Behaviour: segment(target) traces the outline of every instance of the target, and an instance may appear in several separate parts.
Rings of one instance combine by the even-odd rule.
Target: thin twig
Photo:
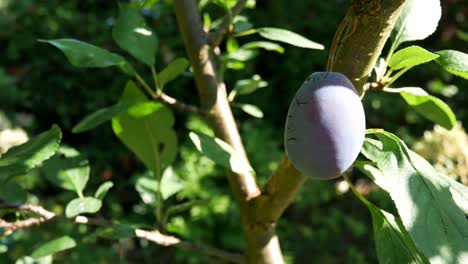
[[[246,3],[246,0],[239,0],[232,9],[231,8],[230,14],[226,14],[223,18],[222,22],[216,30],[208,34],[208,43],[211,47],[215,47],[219,45],[228,31],[232,22],[232,19],[240,13],[244,7]]]
[[[0,204],[0,209],[11,209],[19,211],[28,211],[37,215],[39,217],[33,217],[23,220],[12,222],[6,221],[0,218],[0,228],[7,230],[4,234],[8,234],[17,229],[22,229],[38,225],[57,218],[71,221],[77,224],[84,224],[96,226],[109,227],[118,228],[120,225],[108,220],[100,218],[90,218],[83,216],[78,216],[74,218],[66,218],[49,211],[38,205],[32,205],[28,204],[22,205],[4,204]],[[244,258],[242,255],[225,251],[220,249],[205,245],[197,244],[192,242],[186,241],[174,236],[162,233],[158,230],[154,230],[134,229],[135,236],[139,238],[147,240],[166,247],[173,246],[188,250],[200,252],[210,256],[234,263],[244,263]]]
[[[159,96],[155,97],[155,99],[163,103],[171,106],[182,112],[187,112],[195,114],[203,115],[207,115],[206,111],[204,111],[200,108],[196,106],[190,105],[182,102],[162,92]]]

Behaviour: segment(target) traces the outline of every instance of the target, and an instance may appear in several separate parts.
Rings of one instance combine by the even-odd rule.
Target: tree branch
[[[405,0],[394,0],[390,1],[374,0],[353,0],[350,7],[350,22],[352,30],[348,31],[346,36],[338,46],[333,69],[346,75],[353,83],[359,94],[362,94],[364,85],[369,77],[374,67],[391,32],[404,4]]]
[[[231,9],[230,14],[226,14],[223,18],[221,23],[217,29],[213,32],[209,33],[208,38],[208,42],[211,47],[215,47],[219,45],[228,31],[232,22],[232,19],[240,13],[244,7],[246,3],[246,0],[238,0],[234,7]]]
[[[111,221],[98,218],[90,218],[83,216],[78,216],[72,219],[60,216],[40,206],[27,204],[23,205],[0,204],[0,209],[12,209],[20,211],[28,211],[37,215],[39,217],[32,217],[25,220],[10,222],[0,219],[0,228],[5,229],[7,234],[10,234],[13,230],[26,228],[41,224],[51,220],[59,218],[63,220],[71,221],[78,224],[85,224],[89,225],[116,228],[120,226]],[[186,241],[174,236],[162,233],[158,230],[154,230],[134,229],[134,233],[136,237],[147,240],[159,245],[167,247],[172,246],[178,247],[183,249],[195,251],[230,262],[239,263],[243,263],[244,258],[242,255],[224,251],[210,246],[198,244],[192,242]]]
[[[367,0],[354,0],[350,8],[354,15],[350,23],[357,23],[352,25],[338,48],[333,69],[344,74],[353,81],[355,87],[361,91],[375,65],[376,62],[403,6],[404,0],[393,1]],[[254,208],[257,213],[258,220],[264,221],[268,223],[276,221],[290,204],[305,181],[305,178],[292,165],[286,156],[267,182],[261,196],[257,197]],[[364,10],[365,6],[369,9],[364,13],[356,13],[356,10]],[[371,4],[374,9],[361,3]],[[377,15],[374,11],[379,10]],[[374,4],[378,4],[378,10],[377,8]],[[349,19],[348,15],[345,19]],[[362,9],[355,9],[358,7]]]

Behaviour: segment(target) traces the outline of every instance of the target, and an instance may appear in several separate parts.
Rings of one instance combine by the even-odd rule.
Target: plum
[[[365,136],[365,113],[359,96],[353,85],[345,75],[337,72],[316,72],[308,77],[297,92],[290,105],[286,122],[284,137],[286,153],[293,166],[306,176],[314,179],[323,180],[332,179],[338,177],[349,168],[357,157],[363,144]]]

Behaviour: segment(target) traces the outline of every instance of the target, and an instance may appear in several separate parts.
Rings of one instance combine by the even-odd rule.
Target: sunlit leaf
[[[455,115],[448,105],[441,100],[435,97],[430,95],[422,89],[417,87],[403,87],[405,88],[393,89],[394,91],[398,91],[405,101],[416,111],[423,116],[429,120],[434,122],[448,129],[452,129],[456,124],[456,119]]]
[[[85,197],[83,198],[76,198],[69,202],[66,207],[65,211],[66,217],[70,218],[81,214],[88,213],[95,213],[99,211],[102,205],[102,204],[101,200],[91,197]]]
[[[421,157],[407,148],[405,144],[393,134],[381,130],[372,132],[378,136],[378,140],[366,138],[362,152],[367,158],[376,163],[377,167],[382,173],[373,175],[380,178],[376,181],[380,187],[388,192],[395,204],[404,226],[413,239],[416,245],[429,259],[431,263],[468,263],[468,223],[464,211],[457,204],[462,201],[465,205],[468,201],[458,196],[458,202],[454,201],[453,194],[452,179],[439,173],[426,161]],[[463,193],[468,193],[468,189],[464,187]]]
[[[0,157],[0,180],[5,180],[10,177],[25,173],[37,166],[41,164],[46,160],[53,156],[59,147],[62,134],[60,128],[54,124],[51,129],[32,138],[27,142],[21,145],[13,147]]]
[[[78,151],[71,148],[62,147],[58,151],[55,156],[44,163],[44,172],[47,179],[56,185],[64,189],[74,191],[79,195],[82,195],[82,192],[88,181],[90,172],[90,168],[88,160],[82,156],[79,155]]]
[[[114,186],[113,182],[109,181],[107,181],[100,185],[98,189],[96,191],[94,195],[94,197],[98,199],[103,200],[108,191]]]
[[[398,51],[394,54],[389,61],[388,65],[392,70],[396,70],[404,68],[409,68],[413,67],[417,65],[423,64],[436,59],[440,56],[430,52],[418,46],[411,46]]]
[[[243,45],[242,48],[251,49],[255,49],[260,48],[271,51],[275,51],[279,53],[284,53],[284,48],[278,44],[273,42],[263,41],[252,41],[254,42],[249,42]]]
[[[393,41],[392,46],[394,49],[404,42],[418,40],[422,40],[434,33],[437,28],[442,13],[441,8],[440,0],[406,0],[403,8],[397,20],[392,33],[392,37]]]
[[[312,41],[298,34],[291,31],[279,28],[265,27],[261,28],[257,28],[256,31],[263,37],[270,40],[278,41],[286,43],[295,46],[303,48],[323,50],[324,46],[318,43]]]
[[[60,237],[45,243],[35,250],[34,251],[31,255],[34,259],[38,259],[44,257],[55,254],[62,251],[76,247],[76,243],[74,239],[68,236],[63,236],[61,237]]]

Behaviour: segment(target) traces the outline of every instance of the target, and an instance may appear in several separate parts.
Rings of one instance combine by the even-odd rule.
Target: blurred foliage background
[[[89,192],[108,179],[116,184],[106,198],[101,215],[106,218],[149,227],[153,226],[155,208],[138,185],[146,173],[143,166],[114,135],[109,124],[101,126],[89,133],[72,134],[71,129],[84,115],[117,102],[127,78],[115,68],[82,70],[70,65],[61,52],[36,40],[70,37],[86,41],[113,51],[119,51],[111,37],[111,29],[118,10],[116,1],[78,0],[57,1],[0,0],[0,129],[22,128],[31,136],[49,128],[55,122],[64,130],[63,143],[76,149],[89,158],[92,169]],[[338,180],[334,182],[307,182],[294,203],[279,222],[278,231],[285,257],[289,263],[376,263],[370,215],[365,207]],[[325,70],[327,52],[285,46],[284,54],[262,50],[240,70],[228,70],[225,75],[227,86],[232,88],[237,80],[260,75],[269,85],[250,96],[239,96],[238,102],[256,104],[264,113],[264,118],[258,119],[234,109],[246,148],[260,183],[264,183],[283,155],[283,126],[290,100],[304,79],[313,72]],[[461,124],[453,133],[437,127],[432,133],[433,125],[411,110],[398,95],[370,92],[364,100],[369,128],[380,127],[397,134],[440,169],[454,177],[467,177],[468,149],[467,135],[463,129],[468,123],[468,92],[466,80],[447,74],[433,63],[410,70],[395,86],[419,86],[449,103]],[[183,182],[180,191],[165,202],[168,206],[188,201],[197,201],[190,209],[168,218],[168,231],[187,239],[239,252],[244,246],[238,211],[222,169],[198,153],[187,138],[188,129],[210,132],[210,128],[201,119],[176,112],[176,129],[180,145],[178,157],[172,169]],[[96,228],[57,222],[17,231],[12,236],[0,238],[0,244],[9,249],[7,253],[0,253],[0,263],[8,263],[30,253],[42,241],[51,239],[61,233],[69,234],[81,241],[78,247],[58,255],[57,263],[161,263],[214,263],[210,259],[199,253],[164,247],[133,239],[109,239],[96,233]],[[335,30],[345,13],[349,0],[323,1],[258,1],[255,9],[247,9],[242,13],[254,27],[273,26],[292,30],[329,47]],[[468,7],[463,0],[444,0],[443,16],[436,34],[418,44],[431,51],[454,49],[467,53]],[[149,25],[156,31],[160,42],[157,63],[159,71],[175,57],[186,56],[170,1],[155,1],[156,5],[143,10]],[[29,191],[28,201],[37,202],[59,214],[71,196],[46,182],[42,171],[38,170],[18,179],[18,183]],[[192,75],[188,74],[167,85],[166,93],[194,104],[198,103]],[[387,210],[393,211],[390,199],[357,172],[352,172],[357,184],[368,198]],[[208,3],[203,11],[215,20],[224,14],[222,9]],[[249,36],[237,39],[240,45],[256,37]]]

